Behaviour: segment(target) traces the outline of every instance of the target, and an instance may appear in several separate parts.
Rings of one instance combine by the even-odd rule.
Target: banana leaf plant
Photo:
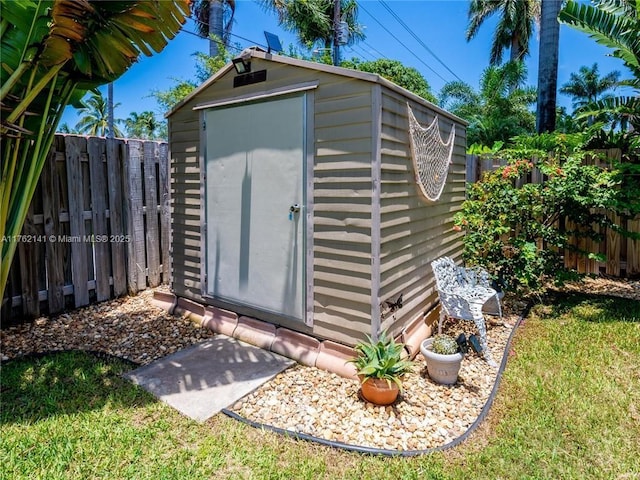
[[[143,54],[148,56],[161,51],[178,32],[189,14],[189,0],[145,1],[39,0],[0,0],[2,14],[0,21],[1,60],[0,77],[1,126],[0,230],[1,250],[0,293],[3,297],[20,232],[63,111],[70,102],[79,101],[86,92],[117,79]]]

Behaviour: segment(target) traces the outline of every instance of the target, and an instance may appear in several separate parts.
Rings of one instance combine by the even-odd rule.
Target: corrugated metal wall
[[[372,146],[372,84],[344,77],[331,76],[326,78],[316,92],[315,115],[316,138],[315,144],[314,217],[314,334],[351,344],[370,332],[371,316],[371,199],[372,194],[371,173]]]
[[[437,202],[424,201],[414,180],[409,140],[407,108],[407,99],[392,90],[382,88],[381,180],[381,258],[380,301],[395,300],[403,293],[403,308],[394,313],[383,310],[382,328],[397,333],[404,325],[435,305],[437,297],[430,265],[431,261],[443,255],[449,255],[458,258],[462,252],[461,234],[453,231],[453,215],[459,208],[465,196],[465,151],[466,145],[465,128],[457,123],[453,160],[442,196]],[[435,112],[411,101],[411,107],[420,124],[426,126],[433,120]],[[448,138],[454,120],[440,114],[440,132],[444,139]]]
[[[314,335],[352,344],[370,331],[371,265],[371,95],[373,84],[333,74],[260,60],[253,58],[253,71],[266,68],[268,72],[267,86],[263,83],[233,89],[233,71],[217,80],[213,87],[204,89],[169,117],[172,170],[172,289],[177,295],[201,301],[201,241],[200,196],[201,192],[199,159],[200,151],[199,113],[192,110],[195,105],[261,91],[317,80],[320,86],[314,91],[315,157],[314,201]]]

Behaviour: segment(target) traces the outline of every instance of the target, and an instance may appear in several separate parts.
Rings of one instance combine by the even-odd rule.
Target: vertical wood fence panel
[[[43,190],[43,211],[44,233],[47,239],[51,238],[61,231],[60,215],[61,207],[59,181],[56,166],[56,153],[64,147],[64,141],[63,137],[56,137],[54,144],[54,148],[43,168],[41,183]],[[64,256],[61,248],[61,244],[57,242],[47,241],[45,245],[46,267],[48,280],[47,299],[49,311],[56,312],[61,311],[64,307]]]
[[[126,146],[123,142],[113,139],[107,139],[107,173],[109,197],[109,211],[110,241],[112,256],[111,260],[113,291],[115,297],[123,295],[127,292],[126,257],[124,219],[123,204],[124,200],[123,189],[123,166],[120,159],[126,157]]]
[[[144,164],[145,190],[146,220],[146,234],[145,243],[147,250],[147,273],[149,285],[154,287],[160,284],[160,236],[158,230],[158,213],[156,207],[158,203],[156,166],[158,158],[158,151],[157,144],[153,143],[146,143],[144,146]]]
[[[108,239],[109,235],[107,224],[108,200],[108,191],[106,177],[104,169],[105,140],[101,138],[89,138],[88,145],[89,161],[91,184],[91,201],[93,236],[92,237],[95,259],[94,263],[96,287],[96,301],[103,301],[110,298],[110,275],[111,271],[110,262],[109,242],[103,240]]]
[[[34,196],[23,231],[17,240],[19,244],[9,277],[3,309],[3,322],[36,317],[42,313],[55,314],[65,309],[105,300],[168,282],[169,250],[168,244],[170,223],[169,214],[168,148],[166,143],[136,140],[110,139],[72,135],[57,135]]]
[[[81,150],[86,151],[86,137],[66,137],[65,141],[69,206],[70,241],[72,262],[71,263],[73,291],[74,293],[75,307],[89,305],[88,278],[87,266],[88,260],[86,247],[80,240],[84,240],[85,234],[84,207],[84,185],[81,161]]]
[[[640,274],[640,240],[622,237],[618,232],[608,228],[598,227],[598,231],[604,236],[604,240],[599,243],[593,240],[581,238],[574,245],[581,249],[587,250],[593,253],[603,253],[606,257],[606,261],[602,262],[582,256],[571,250],[566,250],[564,254],[565,267],[575,269],[580,273],[590,273],[594,274],[605,273],[612,276],[622,277],[631,277]],[[500,159],[489,157],[484,158],[473,155],[467,155],[467,165],[468,183],[473,183],[479,181],[485,172],[494,170],[507,163]],[[585,164],[596,165],[603,168],[612,166],[613,160],[620,160],[622,152],[618,149],[610,149],[605,152],[607,158],[603,160],[600,156],[586,157]],[[621,218],[618,214],[608,213],[613,222],[626,228],[628,232],[640,233],[640,218]],[[542,183],[544,179],[540,171],[534,167],[531,177],[531,183]],[[582,227],[566,220],[564,225],[568,231],[578,229]]]
[[[162,260],[162,277],[164,282],[168,284],[169,278],[169,260],[170,243],[169,239],[170,229],[170,188],[169,163],[168,144],[164,143],[159,144],[159,189],[160,213],[161,256]]]
[[[128,264],[129,272],[129,291],[133,293],[142,290],[146,287],[146,267],[144,221],[143,179],[141,165],[143,154],[143,142],[134,140],[129,142],[129,160],[125,165],[125,183],[127,195],[126,211],[128,230],[130,237],[130,243]]]

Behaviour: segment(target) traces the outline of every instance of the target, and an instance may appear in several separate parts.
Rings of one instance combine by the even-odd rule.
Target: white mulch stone
[[[52,317],[41,317],[33,322],[0,330],[0,342],[3,360],[27,354],[50,351],[80,349],[104,352],[142,364],[147,364],[157,359],[214,336],[210,330],[201,328],[190,321],[173,316],[152,304],[153,290],[147,290],[134,297],[126,297],[90,306]]]
[[[404,393],[393,406],[377,407],[359,398],[359,383],[319,369],[297,365],[287,370],[233,406],[232,410],[250,420],[326,439],[355,445],[397,450],[421,450],[445,444],[459,436],[476,420],[495,383],[496,371],[475,354],[469,354],[463,361],[458,383],[453,386],[439,386],[429,379],[422,356],[418,355],[414,372],[405,377]],[[0,330],[2,360],[39,352],[76,349],[100,351],[144,364],[214,336],[211,331],[199,327],[188,320],[172,316],[152,304],[153,290],[148,290],[137,296],[118,299],[80,309],[50,318],[42,317],[32,323]],[[505,315],[506,326],[488,326],[489,343],[495,359],[501,361],[507,340],[518,316],[514,313]],[[470,321],[445,327],[452,333],[474,333]],[[524,305],[519,303],[515,311],[519,314]]]
[[[359,397],[359,383],[319,369],[297,365],[285,371],[234,405],[231,410],[249,420],[329,440],[360,446],[394,450],[423,450],[444,445],[459,437],[475,422],[488,399],[495,383],[497,370],[487,365],[481,357],[470,352],[463,361],[457,385],[449,386],[438,385],[429,379],[423,357],[418,354],[413,372],[404,378],[404,393],[393,405],[385,407],[375,406]],[[494,358],[499,362],[505,351],[505,346],[517,319],[517,315],[507,315],[505,326],[488,326],[488,341]],[[474,332],[468,321],[447,326],[446,330],[455,335],[462,331],[469,335]]]

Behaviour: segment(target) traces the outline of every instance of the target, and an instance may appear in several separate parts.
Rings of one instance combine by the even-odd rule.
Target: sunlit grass
[[[519,329],[508,366],[491,414],[480,430],[460,447],[446,452],[415,458],[382,458],[349,453],[256,430],[219,414],[205,423],[193,422],[120,377],[132,366],[117,360],[100,359],[84,353],[64,353],[10,362],[2,367],[2,396],[0,444],[0,479],[168,479],[213,478],[288,479],[448,479],[535,479],[550,478],[639,479],[640,395],[640,301],[574,295],[553,297],[535,307],[524,325]]]

